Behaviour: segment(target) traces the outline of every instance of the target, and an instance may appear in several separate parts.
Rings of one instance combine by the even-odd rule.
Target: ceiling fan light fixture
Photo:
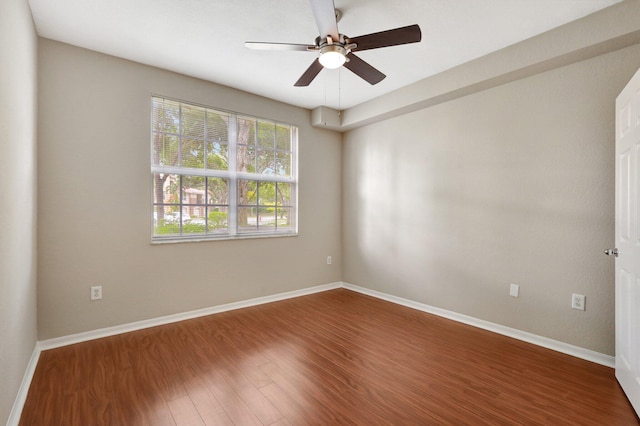
[[[343,65],[346,61],[346,49],[342,46],[335,44],[331,44],[333,45],[328,45],[321,48],[320,51],[319,61],[323,67],[331,69],[336,69]]]

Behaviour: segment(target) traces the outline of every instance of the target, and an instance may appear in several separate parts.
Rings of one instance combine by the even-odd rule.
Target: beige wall
[[[343,156],[343,280],[352,283],[608,354],[614,355],[614,261],[601,252],[614,244],[614,99],[640,65],[640,44],[615,52],[570,65],[345,133]],[[587,295],[586,312],[570,309],[571,293]],[[510,282],[521,285],[519,299],[508,296]]]
[[[4,424],[7,420],[37,339],[36,322],[36,132],[36,64],[37,40],[27,0],[8,0],[0,2],[0,86],[0,310],[0,424]]]
[[[41,38],[39,45],[39,241],[39,338],[45,339],[339,281],[341,277],[341,145],[340,134],[311,128],[309,111],[206,82]],[[150,143],[150,94],[158,94],[220,108],[287,122],[299,126],[299,237],[150,245],[151,212]],[[97,302],[89,302],[89,287],[93,285],[102,285],[104,298]],[[326,266],[326,255],[331,255],[338,261]]]

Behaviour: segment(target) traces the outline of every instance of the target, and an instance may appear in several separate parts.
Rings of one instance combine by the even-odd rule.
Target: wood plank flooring
[[[450,425],[637,425],[639,421],[615,380],[612,369],[343,289],[209,316],[45,351],[41,354],[19,425],[179,425]]]

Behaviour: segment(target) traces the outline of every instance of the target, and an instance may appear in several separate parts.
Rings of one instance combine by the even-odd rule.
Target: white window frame
[[[298,127],[289,123],[254,116],[190,102],[183,101],[160,95],[151,95],[151,147],[150,151],[151,177],[151,229],[152,243],[227,240],[237,239],[294,236],[298,236],[298,141]],[[154,109],[153,104],[156,99],[179,103],[181,112],[183,105],[210,110],[215,113],[228,114],[229,119],[228,128],[228,170],[203,169],[177,166],[170,166],[154,164],[154,139],[153,118]],[[209,233],[186,234],[182,233],[182,221],[180,226],[181,234],[155,235],[155,208],[158,204],[154,202],[155,198],[154,175],[156,173],[186,176],[214,177],[228,179],[228,233],[215,232]],[[238,128],[237,121],[239,117],[247,119],[287,126],[291,129],[291,175],[287,176],[237,171],[237,164]],[[291,185],[290,203],[287,207],[290,211],[290,225],[281,230],[277,228],[250,232],[245,231],[239,232],[238,225],[238,183],[240,179],[262,182],[269,182],[286,183]],[[183,208],[182,194],[180,192],[180,212]],[[181,147],[182,134],[178,134],[179,143]],[[182,127],[182,114],[180,111],[180,128]],[[279,151],[274,148],[274,153]],[[206,202],[202,205],[207,206]]]

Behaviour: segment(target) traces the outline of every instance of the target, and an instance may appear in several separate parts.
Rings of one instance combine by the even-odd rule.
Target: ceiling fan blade
[[[339,34],[337,24],[335,8],[333,0],[310,0],[311,6],[319,32],[320,38],[326,38],[329,34],[335,41],[339,41]]]
[[[320,63],[317,57],[311,65],[302,75],[293,86],[300,87],[308,86],[323,68],[323,67]]]
[[[245,47],[255,50],[282,51],[310,51],[317,50],[316,46],[312,45],[281,43],[259,42],[245,42]]]
[[[370,34],[352,38],[349,39],[349,43],[354,43],[358,46],[352,49],[354,51],[359,51],[392,46],[418,42],[421,41],[421,31],[419,26],[417,24]]]
[[[348,61],[343,65],[348,69],[368,82],[372,85],[376,84],[383,80],[387,76],[363,60],[351,53],[348,56]]]

